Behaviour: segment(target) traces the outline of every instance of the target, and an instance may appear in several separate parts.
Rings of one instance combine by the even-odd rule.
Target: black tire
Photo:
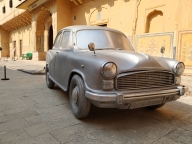
[[[162,107],[166,104],[164,103],[162,104],[152,106],[148,106],[149,109],[154,110]]]
[[[71,78],[69,93],[70,102],[73,114],[75,115],[75,117],[79,119],[84,118],[88,115],[90,110],[91,104],[90,102],[85,96],[84,83],[82,79],[79,75],[74,75],[72,79]]]
[[[55,85],[55,84],[49,77],[49,72],[46,66],[46,83],[48,88],[53,89]]]

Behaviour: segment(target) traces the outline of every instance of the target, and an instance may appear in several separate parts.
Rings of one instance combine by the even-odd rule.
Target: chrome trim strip
[[[147,96],[141,97],[129,97],[125,98],[125,96],[123,100],[124,103],[132,101],[142,100],[145,99],[152,99],[166,96],[174,95],[178,95],[178,93],[168,93],[166,94],[160,94]]]
[[[179,94],[179,89],[173,89],[169,90],[164,90],[160,92],[155,92],[157,91],[153,92],[145,92],[139,93],[127,94],[123,94],[124,96],[124,98],[133,97],[137,97],[151,95],[155,95],[153,96],[157,95],[162,94],[160,95],[165,94],[174,93]]]
[[[89,99],[96,101],[107,102],[112,101],[116,101],[116,99],[117,95],[115,94],[100,94],[94,93],[87,91],[85,92],[85,96]]]
[[[115,94],[116,93],[112,94],[100,94],[87,91],[86,90],[85,95],[88,99],[101,102],[106,102],[117,101],[117,97],[121,95],[123,95],[123,99],[125,100],[126,99],[132,99],[130,98],[134,99],[141,98],[147,99],[145,98],[151,97],[153,98],[157,96],[162,96],[171,95],[175,94],[173,95],[179,95],[179,89],[173,89],[169,90],[164,90],[160,92],[155,92],[157,91],[151,92],[144,92],[140,93],[126,94],[121,93]]]

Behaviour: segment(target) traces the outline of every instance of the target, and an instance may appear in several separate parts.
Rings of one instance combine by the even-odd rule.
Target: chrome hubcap
[[[78,87],[77,86],[73,89],[72,94],[72,99],[75,104],[77,103],[78,99]]]

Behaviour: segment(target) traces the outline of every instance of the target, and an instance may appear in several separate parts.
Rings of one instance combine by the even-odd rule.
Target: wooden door
[[[16,41],[14,41],[14,59],[16,55]]]
[[[22,40],[20,40],[20,57],[22,57]]]

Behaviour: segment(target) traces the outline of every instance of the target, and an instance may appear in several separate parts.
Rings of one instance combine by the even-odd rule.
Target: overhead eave
[[[31,24],[32,20],[32,17],[30,12],[29,11],[25,11],[25,12],[19,15],[3,24],[2,25],[3,28],[8,31],[12,31],[26,26],[30,24]]]
[[[27,10],[29,6],[33,4],[33,3],[37,1],[38,0],[25,0],[15,8],[22,9],[23,9]]]
[[[76,5],[83,4],[83,0],[69,0],[71,1]]]

